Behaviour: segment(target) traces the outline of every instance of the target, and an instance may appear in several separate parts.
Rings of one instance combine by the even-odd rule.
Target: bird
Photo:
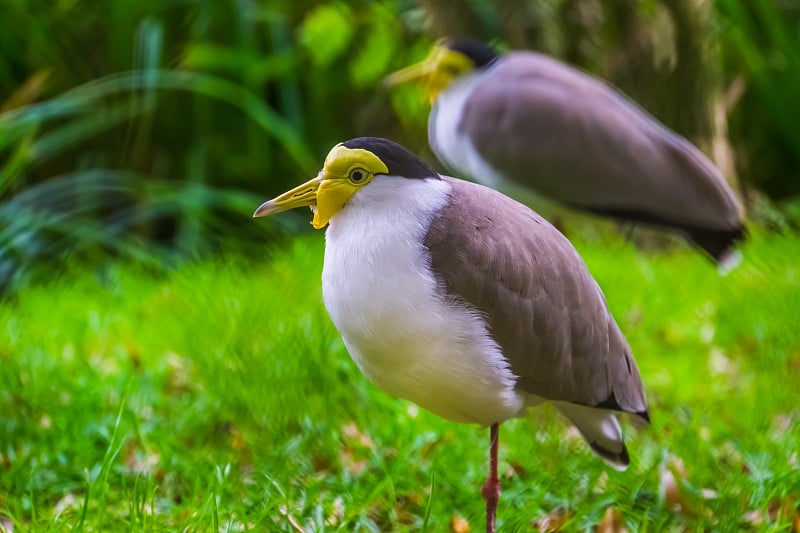
[[[428,121],[429,147],[450,172],[498,188],[525,190],[556,201],[571,208],[627,222],[642,223],[678,231],[719,264],[738,261],[735,245],[746,237],[743,206],[721,172],[696,146],[671,130],[611,85],[549,56],[531,51],[514,51],[500,56],[482,41],[469,38],[445,38],[436,42],[428,56],[421,62],[387,76],[384,81],[389,87],[414,80],[425,84],[432,107]]]
[[[523,415],[526,409],[549,401],[578,429],[593,450],[613,466],[624,470],[630,459],[615,412],[644,427],[650,418],[640,373],[626,339],[608,309],[604,295],[572,244],[553,226],[528,207],[495,190],[476,183],[438,174],[432,167],[397,142],[377,137],[359,137],[337,144],[330,151],[316,177],[259,206],[252,216],[261,217],[308,205],[313,213],[312,227],[325,230],[325,248],[321,283],[323,302],[353,361],[372,382],[388,393],[410,401],[449,421],[490,427],[489,474],[481,492],[485,500],[487,532],[494,532],[500,488],[497,476],[497,452],[500,423]]]

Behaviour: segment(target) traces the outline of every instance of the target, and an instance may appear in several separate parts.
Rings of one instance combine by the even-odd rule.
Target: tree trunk
[[[668,126],[690,140],[712,159],[732,185],[737,183],[733,152],[728,138],[727,123],[721,84],[720,52],[713,35],[713,4],[708,0],[661,0],[661,9],[649,20],[645,20],[628,2],[620,0],[609,4],[610,18],[616,21],[620,48],[616,61],[611,64],[611,77],[625,92]]]
[[[435,37],[458,36],[467,36],[482,39],[488,39],[489,35],[479,17],[467,2],[460,0],[423,0],[423,5],[430,22],[430,31]]]

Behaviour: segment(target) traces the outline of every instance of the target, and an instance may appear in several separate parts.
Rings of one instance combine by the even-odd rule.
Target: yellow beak
[[[416,81],[420,82],[426,89],[430,103],[433,103],[438,95],[446,85],[447,82],[440,80],[441,76],[437,74],[437,59],[436,50],[422,61],[388,75],[383,81],[384,87],[393,87],[397,85],[409,82]]]
[[[433,104],[440,93],[447,89],[451,83],[475,70],[476,66],[474,61],[464,54],[448,48],[444,40],[440,40],[432,49],[428,56],[420,62],[398,71],[387,76],[383,82],[384,86],[389,87],[412,81],[418,81],[425,86],[431,104]]]
[[[295,208],[307,206],[316,208],[318,191],[323,179],[319,176],[275,198],[264,203],[254,212],[253,217],[263,217],[278,213]]]
[[[348,202],[359,186],[351,184],[349,180],[332,178],[323,171],[315,178],[261,205],[254,213],[253,217],[267,216],[294,208],[307,206],[311,208],[314,214],[311,224],[316,229],[321,229],[325,227],[333,216],[337,214]]]
[[[417,80],[425,81],[431,76],[434,71],[434,65],[430,56],[425,60],[390,74],[384,78],[383,83],[386,87],[392,87],[401,84]]]

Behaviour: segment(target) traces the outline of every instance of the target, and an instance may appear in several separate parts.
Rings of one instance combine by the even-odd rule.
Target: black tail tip
[[[689,236],[694,243],[703,250],[718,264],[724,261],[738,244],[746,240],[747,236],[746,228],[742,225],[735,228],[726,230],[704,230],[696,229],[689,232]]]
[[[624,470],[630,465],[630,459],[626,445],[621,443],[622,448],[618,451],[610,450],[601,446],[595,441],[590,441],[589,444],[594,452],[600,456],[615,468],[619,470]]]

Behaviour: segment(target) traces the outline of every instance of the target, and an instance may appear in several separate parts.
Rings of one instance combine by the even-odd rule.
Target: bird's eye
[[[355,168],[350,171],[349,175],[349,179],[352,183],[357,184],[363,183],[367,179],[368,175],[367,171],[361,168]]]

